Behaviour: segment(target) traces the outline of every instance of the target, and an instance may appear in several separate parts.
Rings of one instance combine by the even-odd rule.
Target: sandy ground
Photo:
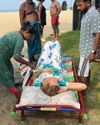
[[[15,103],[16,100],[14,96],[10,94],[6,88],[2,86],[0,86],[0,125],[27,125],[25,124],[29,125],[33,125],[34,122],[34,125],[59,125],[63,124],[64,125],[66,124],[64,120],[61,120],[59,121],[51,119],[52,120],[46,119],[42,119],[40,123],[40,119],[35,120],[35,119],[29,121],[29,120],[24,123],[19,121],[19,115],[16,116],[18,117],[13,118],[11,115],[12,108]],[[0,36],[1,36],[10,31],[14,31],[19,30],[20,26],[19,20],[19,16],[18,12],[10,12],[8,13],[0,13]],[[60,33],[61,33],[72,30],[72,11],[70,10],[66,11],[62,11],[60,15]],[[47,24],[44,29],[44,38],[45,38],[51,34],[52,34],[51,20],[50,16],[50,12],[48,10],[47,13]],[[12,61],[14,66],[15,72],[15,78],[16,82],[21,81],[21,78],[19,73],[18,70],[16,63],[13,59]]]
[[[5,13],[0,13],[0,36],[10,31],[12,31],[19,30],[20,26],[19,17],[19,13],[17,12],[9,12],[7,13],[3,12]],[[60,33],[71,30],[72,28],[72,24],[71,26],[72,22],[72,11],[70,10],[66,11],[62,11],[59,18],[60,20]],[[45,37],[49,36],[52,32],[51,21],[50,13],[51,12],[47,11],[47,25],[45,26],[44,33],[44,37]]]

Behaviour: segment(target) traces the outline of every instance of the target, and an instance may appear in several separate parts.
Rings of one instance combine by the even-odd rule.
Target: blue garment
[[[41,24],[42,26],[46,25],[46,9],[42,4],[42,8],[40,16],[41,15],[41,17],[40,17],[41,19]]]
[[[32,40],[28,40],[27,45],[28,43],[28,52],[29,58],[35,57],[33,56],[41,53],[41,45],[40,32],[40,27],[39,22],[35,20],[36,21],[30,22],[33,27],[35,30],[35,35],[33,39]]]

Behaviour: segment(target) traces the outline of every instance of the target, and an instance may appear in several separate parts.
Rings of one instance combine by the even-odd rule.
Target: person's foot
[[[21,95],[22,91],[20,89],[15,95],[18,100],[20,100]]]
[[[9,88],[9,92],[15,95],[15,96],[19,101],[21,94],[22,91],[17,89],[14,85],[13,87]]]
[[[20,81],[15,83],[15,87],[22,86],[23,81]]]

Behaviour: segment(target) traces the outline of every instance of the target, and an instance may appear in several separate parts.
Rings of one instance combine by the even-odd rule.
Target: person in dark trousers
[[[37,7],[38,12],[39,16],[39,21],[41,28],[41,37],[43,37],[43,31],[44,27],[46,24],[46,9],[43,4],[43,2],[46,0],[39,0],[39,3]]]
[[[41,47],[40,32],[40,28],[38,20],[38,17],[36,5],[32,0],[27,0],[22,4],[21,4],[19,12],[20,20],[21,25],[24,25],[22,24],[26,21],[29,21],[34,28],[35,30],[35,35],[33,39],[32,40],[28,40],[32,42],[27,42],[28,46],[28,55],[30,62],[35,62],[36,60],[34,56],[37,54],[40,54],[41,52]]]

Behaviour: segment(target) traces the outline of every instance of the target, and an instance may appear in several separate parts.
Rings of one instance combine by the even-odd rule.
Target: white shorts
[[[80,60],[78,72],[78,76],[88,77],[89,76],[90,64],[88,58],[80,57]]]

